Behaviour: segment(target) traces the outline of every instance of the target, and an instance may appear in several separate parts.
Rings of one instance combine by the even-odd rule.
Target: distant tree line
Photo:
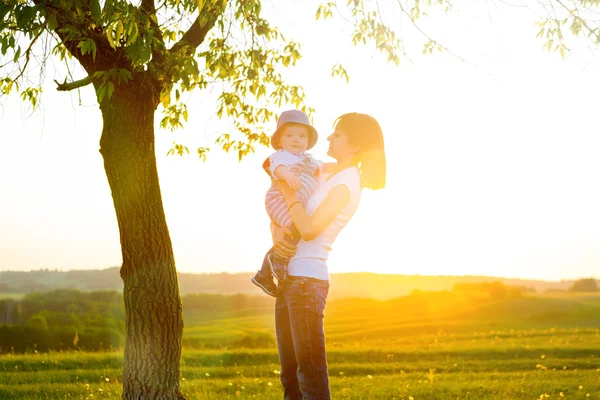
[[[491,300],[499,300],[507,298],[513,298],[521,296],[524,293],[533,293],[537,292],[534,288],[525,286],[512,286],[506,285],[499,281],[491,282],[461,283],[454,283],[452,290],[454,292],[487,294]],[[599,292],[597,281],[592,278],[577,279],[567,290],[556,289],[546,290],[552,292],[568,291],[574,293],[581,292],[586,293]]]
[[[116,291],[99,291],[85,292],[69,289],[52,290],[54,291],[29,293],[19,300],[13,299],[0,299],[0,353],[15,352],[61,350],[76,350],[95,351],[119,348],[124,345],[125,325],[125,317],[122,294]],[[222,312],[258,309],[273,306],[273,300],[266,296],[195,294],[183,297],[184,309]]]
[[[454,284],[477,283],[491,280],[500,282],[509,287],[520,287],[523,294],[534,290],[540,293],[548,291],[568,291],[574,281],[549,282],[545,281],[493,278],[478,276],[429,276],[362,273],[341,273],[331,275],[332,286],[329,298],[369,297],[385,300],[407,295],[416,289],[432,291],[452,290]],[[119,273],[119,266],[100,270],[75,270],[61,271],[48,269],[33,271],[0,271],[0,299],[3,293],[26,293],[59,289],[74,289],[84,291],[112,290],[122,292],[123,282]],[[182,295],[197,293],[207,293],[232,295],[240,293],[251,295],[258,295],[256,287],[248,283],[252,273],[236,273],[200,274],[178,272],[179,284]]]
[[[100,351],[121,348],[124,344],[125,329],[124,324],[125,317],[122,294],[116,291],[95,291],[87,292],[69,289],[60,289],[51,291],[30,293],[19,299],[0,299],[0,353],[60,350]],[[347,298],[328,301],[328,307],[350,315],[367,312],[389,315],[395,310],[402,309],[404,315],[422,318],[446,318],[454,312],[473,305],[518,298],[527,293],[535,292],[534,288],[523,286],[508,286],[499,281],[490,282],[455,283],[451,291],[429,291],[415,290],[409,295],[382,301],[370,298]],[[273,307],[273,299],[267,296],[239,294],[231,295],[201,293],[182,296],[184,313],[194,317],[220,313],[234,312],[238,315],[255,315]],[[272,335],[262,334],[246,335],[232,346],[263,347],[274,344]],[[592,278],[575,281],[569,290],[573,292],[598,292],[596,281]],[[201,338],[195,337],[187,339],[183,337],[186,347],[202,347]]]
[[[122,295],[114,291],[81,292],[76,290],[61,289],[56,291],[30,293],[20,300],[8,299],[0,300],[0,352],[11,352],[61,350],[70,350],[79,349],[89,351],[122,347],[125,329]]]
[[[499,281],[495,281],[491,282],[463,283],[454,283],[452,290],[454,292],[461,293],[480,294],[492,300],[500,300],[508,298],[516,298],[522,296],[523,293],[535,293],[535,289],[523,286],[508,286]]]
[[[576,280],[573,284],[569,289],[570,292],[595,292],[599,291],[596,279],[590,278],[585,278],[583,279]]]

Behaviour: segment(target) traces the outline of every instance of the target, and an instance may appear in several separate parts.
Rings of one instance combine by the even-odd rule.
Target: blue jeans
[[[284,390],[284,400],[330,400],[330,394],[325,345],[325,337],[323,324],[324,310],[329,289],[329,282],[305,277],[288,276],[286,280],[281,282],[280,290],[276,299],[275,314],[276,333],[281,369],[281,380]]]

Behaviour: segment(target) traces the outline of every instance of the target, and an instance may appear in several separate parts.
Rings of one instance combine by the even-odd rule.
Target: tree
[[[575,281],[569,289],[570,292],[598,292],[598,286],[596,280],[592,278],[586,278],[584,279],[579,279]]]
[[[286,83],[281,74],[282,68],[293,66],[300,57],[299,44],[289,41],[263,17],[260,1],[193,0],[140,0],[138,4],[121,0],[3,0],[0,4],[0,40],[3,58],[0,90],[5,96],[15,90],[35,107],[41,93],[41,84],[30,86],[32,75],[42,77],[47,58],[56,57],[68,66],[73,58],[87,76],[80,79],[57,83],[57,91],[69,91],[93,84],[103,121],[100,149],[115,208],[119,228],[123,262],[120,273],[123,280],[127,327],[123,381],[123,397],[127,399],[182,399],[179,386],[179,366],[183,325],[182,308],[171,241],[165,219],[157,173],[154,146],[154,113],[161,105],[165,113],[160,126],[170,129],[180,127],[189,114],[181,98],[182,93],[221,84],[223,88],[217,102],[217,115],[231,117],[242,139],[225,132],[216,142],[226,151],[234,151],[240,158],[252,151],[255,144],[270,144],[262,125],[276,117],[272,109],[288,103],[311,113],[304,103],[303,87]],[[389,38],[375,35],[375,25],[361,28],[361,41],[371,37],[394,60],[394,46],[383,43]],[[176,144],[171,152],[178,154],[190,152],[185,146]],[[209,149],[199,148],[196,153],[203,159]],[[333,72],[343,75],[344,69],[338,66]],[[330,17],[328,7],[318,12]]]
[[[36,314],[29,318],[27,322],[27,326],[41,330],[46,331],[48,330],[48,326],[46,318],[41,314]]]
[[[179,366],[183,320],[172,246],[164,214],[154,151],[154,113],[160,106],[163,110],[162,128],[177,129],[187,118],[188,112],[182,99],[182,92],[205,89],[219,85],[221,92],[217,100],[217,116],[231,118],[238,133],[224,133],[216,142],[226,151],[233,151],[240,158],[252,151],[254,145],[270,143],[262,125],[274,119],[273,109],[284,104],[290,104],[313,113],[305,104],[303,87],[286,83],[281,74],[282,68],[293,66],[300,57],[299,44],[287,40],[264,18],[260,1],[193,0],[140,0],[134,3],[123,0],[2,0],[0,6],[0,42],[3,59],[0,92],[6,95],[14,91],[35,107],[41,93],[41,85],[31,85],[31,74],[42,79],[46,60],[53,56],[69,66],[72,58],[87,76],[57,84],[57,90],[74,90],[90,84],[94,86],[103,121],[100,150],[112,195],[119,228],[123,262],[120,272],[123,279],[127,329],[123,378],[123,397],[127,399],[182,398],[179,387]],[[425,38],[424,54],[446,48],[428,36],[418,23],[429,7],[453,7],[442,0],[381,2],[371,2],[352,0],[338,8],[335,2],[327,2],[315,9],[317,18],[330,18],[340,14],[354,25],[353,44],[371,43],[397,65],[404,50],[402,43],[388,21],[398,14],[410,22]],[[551,47],[564,55],[564,47],[554,47],[554,40],[562,41],[562,28],[570,23],[573,34],[583,33],[598,37],[598,29],[582,10],[598,4],[598,0],[584,0],[567,4],[556,0],[566,17],[560,20],[552,15],[541,25],[541,35],[547,37]],[[184,146],[176,143],[171,152],[180,155],[190,151]],[[343,66],[336,65],[331,74],[348,78]],[[198,148],[197,155],[204,159],[209,149]]]

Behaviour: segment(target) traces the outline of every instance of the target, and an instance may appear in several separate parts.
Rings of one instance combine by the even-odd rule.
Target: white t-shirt
[[[320,183],[306,205],[306,212],[312,216],[321,203],[328,195],[331,189],[338,185],[345,185],[350,193],[350,199],[346,206],[320,235],[309,241],[300,240],[296,253],[290,260],[288,267],[288,275],[309,277],[324,280],[329,280],[327,261],[332,244],[343,227],[347,224],[354,214],[360,201],[361,194],[360,173],[358,167],[350,167],[332,176],[328,175],[322,176]]]

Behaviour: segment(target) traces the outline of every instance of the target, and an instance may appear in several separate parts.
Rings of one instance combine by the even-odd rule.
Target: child
[[[318,178],[323,163],[317,160],[305,151],[312,148],[316,143],[318,136],[317,132],[311,124],[306,114],[298,110],[287,110],[280,115],[277,122],[277,128],[271,138],[271,145],[276,151],[264,162],[263,167],[268,174],[274,179],[285,180],[289,186],[297,191],[300,203],[304,206],[318,185]],[[277,293],[277,286],[274,281],[272,275],[279,280],[284,280],[286,276],[286,260],[281,259],[274,254],[275,249],[271,248],[265,257],[261,268],[252,279],[252,282],[268,294],[275,297]],[[268,215],[274,223],[281,227],[289,227],[293,233],[292,243],[296,244],[300,240],[300,235],[292,223],[288,208],[281,193],[272,184],[266,194],[265,203]]]

